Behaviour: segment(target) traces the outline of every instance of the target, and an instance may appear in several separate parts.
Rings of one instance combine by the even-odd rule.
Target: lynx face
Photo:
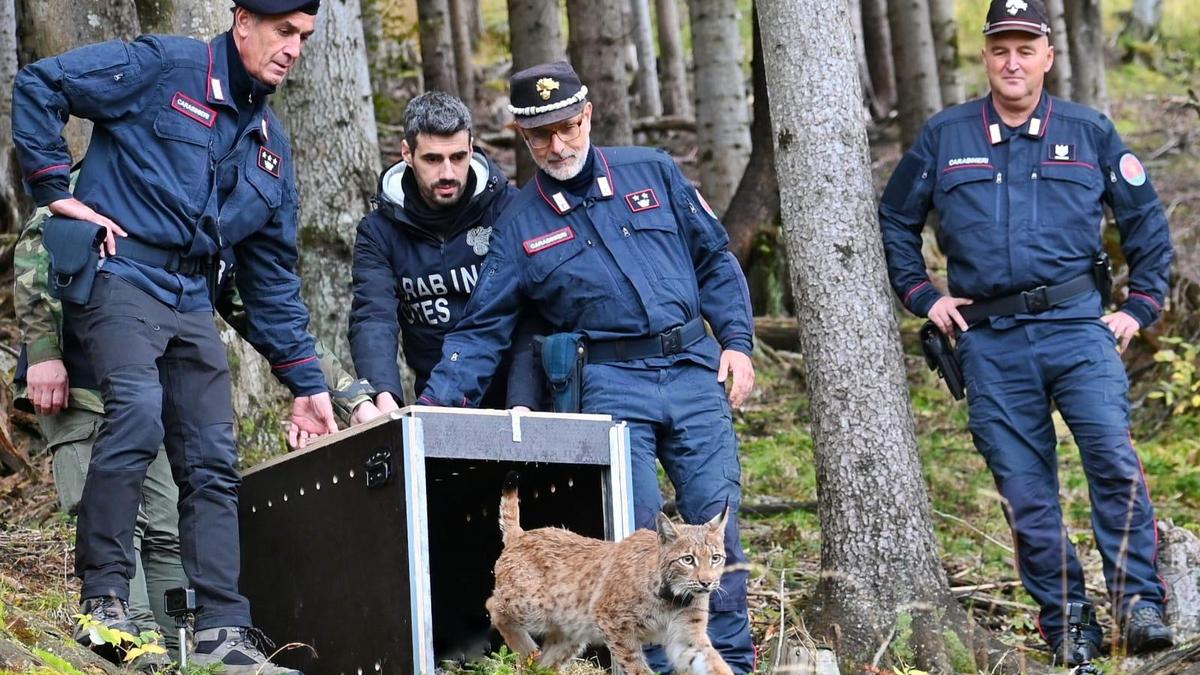
[[[680,525],[672,523],[660,513],[657,525],[660,545],[658,558],[664,586],[675,597],[679,598],[710,593],[718,589],[725,564],[724,544],[725,514],[721,514],[707,523],[700,525]]]

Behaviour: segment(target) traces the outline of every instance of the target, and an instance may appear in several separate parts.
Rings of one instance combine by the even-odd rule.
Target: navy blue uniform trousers
[[[164,443],[179,491],[180,541],[184,569],[196,591],[200,607],[195,628],[250,625],[248,601],[237,592],[240,567],[237,497],[240,480],[232,424],[231,382],[225,348],[218,335],[211,311],[179,312],[117,276],[103,271],[98,277],[88,305],[64,304],[67,320],[75,323],[87,356],[95,368],[105,405],[105,416],[93,450],[78,515],[76,573],[82,580],[82,598],[112,595],[125,599],[134,569],[133,531],[146,470]]]
[[[722,576],[720,589],[711,596],[708,632],[712,643],[735,673],[751,673],[755,660],[746,607],[747,558],[741,548],[737,514],[740,503],[740,464],[730,405],[725,391],[712,369],[687,361],[664,367],[643,367],[632,364],[588,364],[583,373],[582,412],[609,414],[627,423],[630,434],[631,473],[636,528],[652,529],[663,504],[655,460],[661,463],[674,486],[679,513],[687,523],[699,524],[715,518],[728,503],[730,510],[725,536],[726,567],[733,567]],[[661,647],[647,650],[649,665],[657,672],[671,671]]]
[[[1001,331],[981,324],[963,333],[957,341],[968,393],[970,427],[976,446],[991,469],[1014,536],[1021,580],[1041,607],[1039,626],[1050,643],[1056,645],[1066,631],[1064,609],[1068,602],[1087,602],[1082,568],[1064,527],[1060,505],[1056,450],[1057,438],[1051,415],[1051,402],[1056,405],[1078,445],[1089,488],[1093,528],[1115,616],[1124,616],[1140,605],[1162,606],[1166,591],[1155,570],[1156,534],[1154,513],[1142,469],[1129,435],[1128,383],[1112,331],[1098,320],[1027,321]],[[1099,627],[1092,627],[1092,638],[1100,640]]]

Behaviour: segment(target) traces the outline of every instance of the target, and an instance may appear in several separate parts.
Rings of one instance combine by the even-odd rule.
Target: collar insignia
[[[553,91],[560,89],[560,83],[552,78],[541,78],[536,83],[535,88],[543,100],[548,100],[551,98]]]

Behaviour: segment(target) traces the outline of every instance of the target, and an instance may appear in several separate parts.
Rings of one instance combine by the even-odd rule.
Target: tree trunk
[[[470,15],[471,11],[469,0],[449,0],[451,20],[450,24],[456,71],[456,79],[459,96],[466,104],[470,110],[473,106],[475,99],[475,70],[472,51],[472,41],[470,35]]]
[[[457,96],[458,92],[457,78],[450,22],[451,21],[449,0],[417,0],[421,56],[424,91],[440,90]]]
[[[938,68],[939,84],[942,106],[948,107],[960,103],[964,100],[964,89],[958,73],[959,55],[954,0],[929,0],[931,26]]]
[[[871,111],[872,117],[878,117],[876,111],[878,106],[875,100],[865,48],[862,19],[862,8],[860,0],[848,0],[849,17],[854,35],[857,68],[863,93],[864,105]],[[752,139],[754,136],[754,131],[752,126]]]
[[[16,162],[12,140],[12,128],[11,123],[13,82],[18,68],[15,0],[0,0],[0,232],[18,232],[22,212],[26,205],[21,185],[22,176]]]
[[[568,50],[571,61],[589,91],[589,97],[594,107],[592,122],[592,142],[597,145],[632,145],[632,123],[629,99],[629,76],[626,51],[629,31],[624,19],[624,11],[621,2],[595,2],[591,0],[566,0],[570,31]]]
[[[223,4],[206,0],[135,0],[142,31],[149,33],[156,33],[184,35],[207,41],[216,35],[229,29],[232,24],[232,14]]]
[[[485,25],[482,9],[482,2],[479,0],[466,0],[470,39],[473,51],[477,49],[485,29]]]
[[[691,116],[692,112],[688,88],[687,72],[682,40],[681,24],[677,0],[655,0],[656,7],[659,49],[661,57],[660,88],[664,114],[685,117]]]
[[[897,105],[896,78],[890,29],[887,10],[888,0],[861,0],[864,44],[871,80],[875,103],[872,110],[876,119],[884,119]]]
[[[1045,5],[1050,18],[1051,32],[1050,39],[1055,51],[1055,59],[1053,65],[1046,78],[1046,86],[1050,93],[1061,98],[1072,99],[1073,95],[1072,86],[1072,67],[1067,25],[1063,0],[1046,0]]]
[[[663,113],[651,15],[649,4],[650,0],[629,0],[630,4],[632,24],[632,37],[635,45],[638,62],[634,82],[637,95],[637,114],[642,117],[659,117]]]
[[[756,234],[764,228],[773,227],[779,216],[779,189],[776,171],[767,86],[760,30],[757,18],[757,2],[752,8],[755,18],[752,30],[753,49],[752,68],[753,96],[753,117],[751,129],[752,151],[741,180],[723,220],[730,237],[729,249],[738,259],[744,269],[748,269],[752,256],[752,247]]]
[[[904,92],[898,99],[898,105],[902,147],[907,148],[915,141],[924,122],[941,109],[941,98],[937,76],[938,71],[930,21],[930,12],[926,0],[888,0],[888,13],[891,36],[904,36],[893,41],[893,49],[897,92]]]
[[[1064,4],[1072,70],[1072,97],[1075,102],[1092,107],[1107,113],[1108,107],[1104,59],[1104,42],[1101,7],[1101,0],[1064,0]]]
[[[81,46],[113,39],[131,39],[142,32],[133,0],[92,0],[88,2],[73,0],[19,0],[22,4],[20,34],[22,65]],[[92,130],[92,122],[72,117],[63,133],[75,162],[84,157]]]
[[[1152,67],[1156,60],[1154,50],[1149,47],[1158,39],[1162,15],[1162,0],[1134,0],[1132,7],[1121,33],[1119,42],[1124,48],[1123,59],[1127,62],[1137,59]]]
[[[557,0],[508,0],[508,12],[510,36],[538,36],[538,39],[522,39],[510,40],[511,44],[514,73],[539,64],[565,60],[566,56],[563,37],[560,10]],[[518,137],[515,150],[518,183],[523,184],[533,176],[536,167],[523,143]]]
[[[822,540],[822,572],[808,623],[834,643],[847,672],[862,672],[887,636],[908,631],[906,665],[932,672],[974,672],[966,616],[949,592],[932,527],[928,497],[922,477],[900,343],[877,222],[869,151],[848,16],[845,5],[817,0],[762,0],[760,8],[778,175],[820,177],[825,179],[780,182],[783,222],[799,319],[800,343],[809,384]],[[836,181],[830,177],[830,167],[838,167]]]
[[[749,158],[751,147],[749,128],[749,116],[742,65],[744,53],[740,39],[739,16],[736,0],[689,0],[693,48],[698,155],[697,162],[701,187],[706,199],[719,215],[726,211]]]

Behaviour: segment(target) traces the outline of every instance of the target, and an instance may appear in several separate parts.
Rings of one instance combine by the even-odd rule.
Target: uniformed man
[[[681,515],[695,524],[717,515],[726,504],[736,513],[740,498],[740,468],[729,403],[740,405],[753,386],[752,317],[745,280],[736,259],[727,251],[727,232],[667,153],[643,148],[601,148],[590,145],[592,109],[586,90],[569,64],[551,62],[512,75],[510,112],[540,170],[497,221],[490,250],[463,320],[446,339],[442,356],[419,400],[431,404],[477,405],[511,339],[522,306],[535,306],[555,331],[580,333],[586,339],[587,363],[583,370],[582,407],[584,413],[607,413],[629,424],[636,526],[651,529],[662,504],[654,460],[660,461],[674,485]],[[734,672],[751,672],[754,659],[746,611],[746,573],[736,517],[730,518],[725,540],[727,563],[733,567],[711,598],[710,636]],[[659,651],[650,654],[652,667],[665,672],[669,667]],[[723,383],[732,374],[734,387],[727,398]],[[705,319],[716,336],[706,334]]]
[[[134,569],[132,540],[140,489],[146,470],[164,441],[180,491],[180,530],[184,567],[202,606],[196,618],[195,665],[221,664],[227,672],[278,672],[255,644],[248,603],[238,591],[239,559],[236,453],[233,440],[230,377],[224,349],[214,326],[210,293],[221,249],[231,246],[239,266],[237,284],[246,307],[250,339],[296,396],[292,417],[293,435],[335,432],[335,417],[307,326],[308,316],[295,274],[297,197],[289,141],[265,99],[286,76],[314,28],[319,0],[237,0],[232,29],[207,43],[180,37],[150,36],[83,47],[27,66],[16,78],[13,100],[13,134],[21,169],[34,200],[56,214],[102,225],[107,231],[102,268],[86,304],[64,304],[65,321],[75,326],[104,398],[105,417],[94,448],[79,509],[76,572],[82,579],[83,611],[107,626],[128,628],[128,585]],[[67,189],[71,159],[60,133],[69,113],[96,122],[74,197]]]
[[[35,413],[52,457],[53,478],[63,513],[77,514],[92,451],[105,411],[93,367],[86,359],[72,326],[63,322],[61,302],[50,295],[47,286],[49,259],[42,242],[43,225],[50,209],[40,207],[20,235],[14,252],[14,307],[23,342],[14,380],[16,386],[15,407]],[[135,571],[130,581],[129,618],[140,631],[159,631],[168,650],[178,649],[174,619],[164,612],[164,591],[189,585],[181,563],[178,527],[178,494],[165,450],[160,451],[148,468],[141,492],[142,498],[134,531]],[[334,408],[347,424],[352,417],[375,417],[371,388],[345,371],[336,357],[317,340],[316,348],[326,380],[332,384]],[[245,309],[232,281],[233,255],[227,255],[216,306],[217,311],[239,334],[246,331]],[[145,654],[134,663],[143,667],[148,660],[167,664],[161,655]],[[92,647],[90,636],[80,628],[75,638]]]
[[[349,319],[349,338],[356,371],[379,392],[375,398],[380,414],[397,409],[404,399],[397,358],[402,331],[405,362],[416,372],[416,390],[420,392],[441,356],[443,338],[456,325],[479,278],[480,265],[489,250],[495,220],[518,192],[499,167],[481,150],[472,148],[472,114],[460,99],[435,90],[411,99],[405,112],[402,160],[381,173],[377,206],[359,224],[353,259],[354,299]],[[530,347],[534,326],[529,321],[523,322],[519,364],[510,377],[502,373],[480,403],[483,408],[538,407],[540,393]],[[507,374],[511,358],[505,357],[501,370]]]
[[[1167,288],[1172,249],[1165,214],[1142,166],[1103,114],[1046,94],[1043,84],[1054,60],[1046,11],[1039,0],[992,0],[985,24],[983,58],[992,90],[986,97],[951,108],[933,117],[897,167],[881,199],[880,220],[892,286],[906,308],[933,321],[945,334],[955,333],[968,395],[971,433],[995,478],[1015,540],[1021,580],[1041,608],[1039,628],[1059,661],[1074,665],[1097,655],[1102,636],[1095,621],[1085,627],[1087,648],[1073,649],[1066,637],[1068,605],[1087,602],[1083,571],[1065,531],[1060,508],[1052,404],[1058,408],[1079,446],[1093,506],[1092,520],[1121,644],[1132,654],[1169,647],[1173,637],[1161,620],[1166,591],[1156,571],[1155,518],[1141,467],[1130,441],[1126,375],[1119,355],[1135,332],[1157,320]],[[1129,270],[1129,291],[1119,311],[1106,313],[1094,271],[1102,248],[1100,234],[1105,204],[1114,212]],[[940,214],[939,246],[948,259],[949,296],[931,285],[921,251],[921,231],[931,208]]]

